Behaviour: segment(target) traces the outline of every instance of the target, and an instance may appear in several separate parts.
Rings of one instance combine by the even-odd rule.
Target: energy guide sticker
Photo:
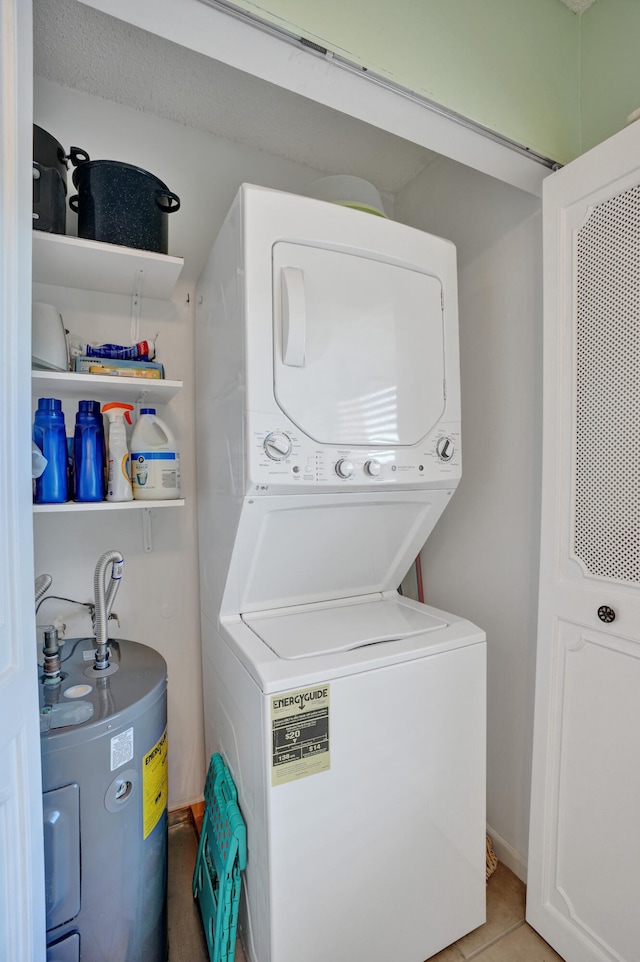
[[[143,808],[143,839],[147,838],[160,819],[167,805],[168,787],[168,752],[167,735],[166,728],[161,738],[147,754],[142,758]]]
[[[330,769],[329,716],[330,685],[326,684],[271,696],[272,758],[272,787]]]

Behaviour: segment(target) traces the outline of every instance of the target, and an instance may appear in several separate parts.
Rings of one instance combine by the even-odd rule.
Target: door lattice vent
[[[576,266],[576,383],[574,553],[593,576],[624,582],[640,582],[640,184],[596,206],[577,233]]]

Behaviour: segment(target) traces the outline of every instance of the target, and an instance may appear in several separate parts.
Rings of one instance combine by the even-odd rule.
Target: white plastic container
[[[154,408],[142,408],[134,429],[131,441],[131,467],[133,494],[135,500],[166,500],[180,498],[180,467],[179,454],[175,439],[170,429],[157,415]]]
[[[106,500],[112,502],[127,502],[133,500],[133,495],[130,468],[130,458],[126,434],[125,419],[131,425],[130,412],[134,409],[132,404],[113,402],[103,406],[102,413],[107,415],[109,421],[108,442],[108,478]]]
[[[376,187],[368,181],[358,177],[340,174],[323,177],[311,183],[305,191],[306,195],[313,198],[334,203],[352,208],[379,216],[386,217],[381,196]]]

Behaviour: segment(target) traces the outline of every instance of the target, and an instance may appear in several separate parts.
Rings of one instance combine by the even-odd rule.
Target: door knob
[[[600,620],[605,623],[610,623],[614,621],[616,616],[615,611],[610,607],[606,605],[601,605],[598,609],[597,613]]]

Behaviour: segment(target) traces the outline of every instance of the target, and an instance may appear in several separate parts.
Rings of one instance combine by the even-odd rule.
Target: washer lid
[[[409,606],[399,598],[379,598],[366,602],[307,607],[290,613],[242,615],[242,619],[278,657],[291,660],[352,650],[389,641],[395,641],[444,628],[448,623],[421,609]]]

